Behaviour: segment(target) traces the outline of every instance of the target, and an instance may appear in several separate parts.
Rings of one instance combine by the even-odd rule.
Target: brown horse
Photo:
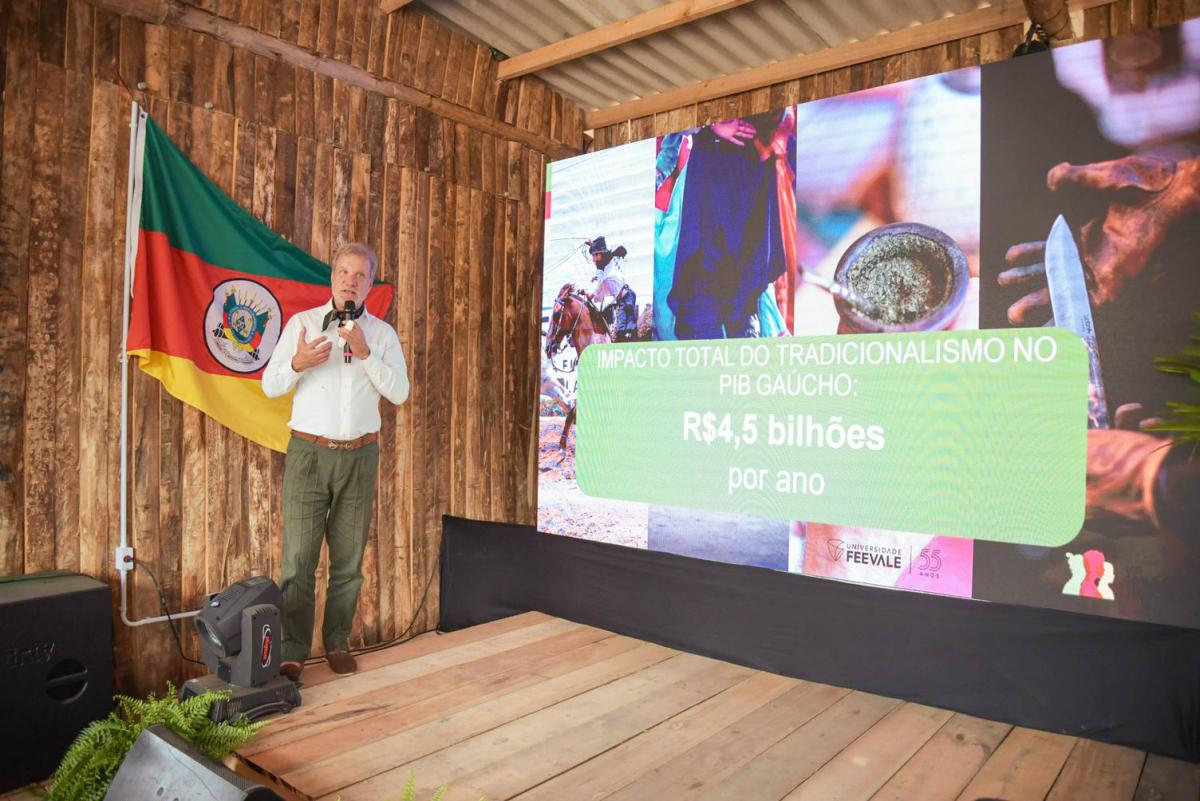
[[[573,283],[569,282],[563,285],[556,297],[546,336],[545,354],[551,360],[566,340],[581,355],[584,349],[592,344],[613,342],[604,320],[583,291],[577,289]],[[576,404],[573,399],[565,419],[559,448],[566,451],[569,431],[576,415]]]

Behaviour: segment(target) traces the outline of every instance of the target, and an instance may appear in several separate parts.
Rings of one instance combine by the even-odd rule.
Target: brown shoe
[[[280,666],[280,674],[294,682],[298,682],[304,666],[303,662],[289,661],[283,661]]]
[[[326,660],[333,671],[339,674],[347,674],[356,672],[357,668],[357,664],[353,655],[347,651],[331,651],[326,654]]]

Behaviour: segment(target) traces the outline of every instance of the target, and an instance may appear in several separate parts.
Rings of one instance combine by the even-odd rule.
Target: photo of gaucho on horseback
[[[590,344],[637,341],[637,293],[626,281],[620,264],[627,251],[622,245],[610,252],[602,235],[584,242],[596,270],[589,283],[578,287],[572,281],[563,285],[555,299],[544,341],[544,354],[551,369],[561,372],[573,372],[582,350]],[[559,443],[564,459],[572,442],[570,435],[575,416],[575,403],[571,400],[563,404],[566,412]],[[570,347],[574,357],[567,362],[568,368],[559,368],[554,359],[564,347]],[[562,397],[575,394],[564,386]]]
[[[650,300],[653,288],[654,144],[652,140],[594,154],[551,164],[543,261],[541,377],[539,405],[539,531],[566,534],[645,548],[645,506],[584,496],[575,478],[575,405],[578,394],[578,365],[581,353],[592,345],[650,340],[653,316]]]
[[[603,235],[584,242],[596,269],[590,282],[578,286],[572,282],[564,283],[555,298],[547,329],[544,334],[544,355],[551,370],[562,373],[573,372],[583,349],[592,344],[637,341],[638,308],[636,291],[627,283],[620,264],[627,251],[622,245],[612,251],[608,250]],[[564,459],[573,440],[570,435],[575,415],[573,398],[563,405],[566,413],[559,444]],[[554,360],[564,348],[570,348],[571,356],[562,367]],[[560,395],[565,399],[575,393],[565,385]]]
[[[621,265],[628,252],[622,244],[609,251],[604,235],[587,241],[589,254],[596,268],[589,289],[593,304],[597,307],[608,324],[614,342],[635,341],[649,337],[639,337],[637,329],[639,316],[637,293],[626,281]]]

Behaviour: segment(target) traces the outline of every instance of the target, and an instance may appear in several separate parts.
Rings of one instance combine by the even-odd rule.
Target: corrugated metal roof
[[[996,4],[989,0],[759,0],[751,3],[544,70],[537,73],[557,91],[589,110],[645,97],[676,86],[690,84]],[[424,0],[418,5],[495,49],[512,57],[666,4],[662,0]]]

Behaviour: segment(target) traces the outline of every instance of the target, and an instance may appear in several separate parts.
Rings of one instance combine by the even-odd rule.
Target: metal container
[[[879,313],[870,317],[838,296],[834,299],[840,318],[839,333],[883,332],[888,333],[939,330],[949,326],[962,308],[969,280],[969,269],[965,255],[957,243],[942,231],[922,223],[900,222],[879,227],[860,237],[842,255],[834,274],[834,281],[874,304]]]

